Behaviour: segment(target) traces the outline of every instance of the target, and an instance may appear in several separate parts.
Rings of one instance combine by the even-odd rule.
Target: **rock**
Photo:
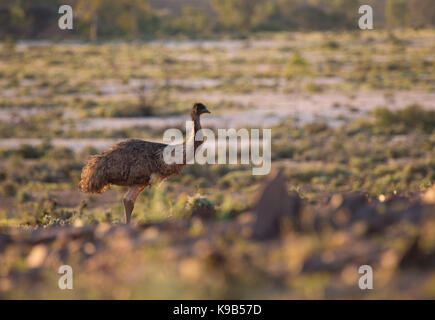
[[[411,244],[405,252],[402,257],[398,266],[402,269],[407,269],[411,268],[431,270],[435,267],[435,217],[432,215],[423,222],[420,228],[419,234],[415,237]]]
[[[280,223],[283,217],[289,217],[296,228],[300,228],[300,218],[299,214],[300,204],[300,197],[295,193],[288,195],[286,184],[282,170],[280,170],[273,180],[268,183],[263,190],[255,208],[256,220],[253,227],[253,237],[257,239],[264,239],[278,236],[280,232]]]
[[[139,230],[135,227],[131,225],[118,225],[110,229],[110,231],[106,233],[105,241],[109,246],[110,248],[126,252],[131,251],[134,247],[138,238],[139,234]]]
[[[375,200],[369,203],[363,194],[356,194],[346,196],[338,195],[334,195],[329,203],[333,209],[330,218],[331,225],[337,229],[349,227],[357,223],[363,223],[366,227],[366,233],[372,233],[383,232],[388,227],[400,221],[405,220],[415,224],[418,224],[422,215],[423,206],[418,202],[413,202],[406,198],[398,196],[393,196],[385,197],[383,201]]]
[[[435,184],[434,186],[424,193],[422,197],[423,202],[429,204],[435,204]]]
[[[305,273],[316,272],[338,272],[342,270],[346,265],[351,262],[351,257],[347,256],[343,257],[335,257],[335,255],[333,259],[326,259],[320,255],[314,255],[309,257],[304,261],[301,272]]]
[[[54,241],[58,241],[60,238],[65,239],[76,239],[81,238],[92,239],[95,227],[91,226],[75,227],[66,226],[64,227],[53,227],[45,229],[38,229],[33,231],[29,233],[25,232],[21,232],[16,235],[15,241],[24,243],[34,245],[45,243],[49,243]]]
[[[302,203],[301,205],[301,200],[297,192],[293,191],[294,192],[290,192],[288,199],[289,206],[290,210],[288,212],[288,217],[292,220],[295,230],[300,231],[302,227],[301,214],[301,209]]]
[[[110,231],[113,227],[111,224],[107,223],[102,223],[98,224],[95,230],[95,237],[98,239],[104,238]]]
[[[416,268],[417,269],[430,269],[432,270],[435,266],[435,250],[425,251],[422,247],[422,242],[420,237],[417,237],[405,253],[400,261],[399,266],[402,269]]]
[[[40,245],[36,245],[31,251],[26,260],[27,266],[30,268],[37,268],[41,266],[44,262],[48,254],[48,250],[46,246],[41,244]]]
[[[1,234],[0,232],[0,252],[11,242],[12,242],[11,236],[6,234]]]
[[[362,206],[363,206],[368,202],[367,198],[364,194],[358,193],[354,193],[350,194],[345,194],[347,195],[337,194],[333,195],[330,201],[331,206],[335,208],[336,209],[346,209],[351,212],[355,211]]]
[[[365,207],[367,203],[367,199],[364,194],[356,193],[350,194],[336,194],[332,196],[329,203],[333,210],[331,217],[331,225],[335,228],[341,228],[349,226],[354,219],[355,221],[355,216],[360,209]]]

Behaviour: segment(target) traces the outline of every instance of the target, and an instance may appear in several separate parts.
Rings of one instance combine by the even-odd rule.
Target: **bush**
[[[304,75],[309,73],[309,62],[298,53],[295,53],[289,60],[287,63],[286,68],[286,74],[287,78],[292,78],[293,76],[300,75]]]
[[[0,169],[0,182],[4,182],[2,181],[6,180],[7,176],[7,174],[4,170]]]
[[[62,159],[70,159],[74,157],[74,153],[69,148],[63,147],[55,147],[49,150],[48,150],[44,156],[47,159],[57,160]]]
[[[33,200],[33,198],[28,192],[24,191],[20,191],[17,195],[17,199],[19,203],[23,203],[28,202]]]
[[[326,41],[323,45],[324,48],[331,49],[338,49],[340,48],[340,44],[336,41],[332,40],[328,40],[330,41]]]
[[[393,126],[402,125],[406,131],[412,130],[415,128],[420,128],[426,132],[431,133],[435,128],[435,111],[431,110],[424,110],[420,105],[414,104],[403,109],[395,111],[392,111],[384,107],[377,108],[374,110],[374,114],[376,121],[379,126],[387,127],[388,128]]]
[[[37,159],[41,157],[41,152],[38,148],[31,145],[29,145],[23,144],[25,145],[21,145],[16,151],[16,155],[17,154],[23,158],[26,159]]]
[[[304,130],[309,134],[315,134],[328,130],[328,126],[326,123],[320,122],[311,122],[313,123],[308,123],[304,125]]]
[[[208,219],[208,218],[212,218],[216,216],[215,204],[206,198],[198,194],[194,195],[196,196],[190,197],[189,196],[186,206],[189,212],[191,217],[196,217]]]
[[[6,196],[15,196],[17,191],[17,188],[15,184],[10,182],[9,182],[2,185],[1,190],[2,194]]]

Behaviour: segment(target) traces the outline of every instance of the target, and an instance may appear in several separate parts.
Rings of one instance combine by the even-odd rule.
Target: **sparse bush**
[[[15,153],[25,159],[37,159],[41,157],[42,155],[41,151],[38,148],[31,145],[21,145],[16,151]]]
[[[322,85],[317,84],[313,82],[310,82],[306,84],[305,88],[307,91],[312,93],[321,92],[325,89],[324,88]]]
[[[11,182],[7,182],[3,184],[2,183],[1,190],[2,194],[6,196],[15,196],[17,192],[17,188],[15,184]]]
[[[72,151],[72,150],[69,149],[65,147],[56,147],[52,148],[45,153],[44,158],[53,160],[68,159],[72,159],[74,155]]]
[[[152,107],[147,104],[142,103],[138,103],[118,104],[114,104],[106,105],[97,107],[93,109],[92,113],[96,116],[103,117],[143,117],[150,116],[154,114]]]
[[[20,203],[24,203],[29,202],[33,200],[33,196],[32,198],[31,194],[24,190],[20,190],[17,195],[17,201]]]
[[[328,40],[330,41],[326,41],[323,45],[324,48],[331,49],[333,50],[338,49],[340,48],[340,44],[337,41],[333,40]]]
[[[74,216],[74,212],[69,210],[55,210],[48,212],[49,211],[44,211],[38,218],[37,222],[39,226],[47,227],[50,226],[59,226],[71,224]]]
[[[200,195],[201,194],[196,194],[195,196],[191,197],[189,197],[187,202],[186,204],[186,208],[188,212],[190,217],[196,217],[204,219],[214,218],[216,215],[215,204],[206,198]]]
[[[7,175],[6,171],[2,170],[1,168],[0,171],[0,182],[2,182],[6,180],[7,176]]]
[[[418,128],[422,129],[426,132],[431,133],[435,128],[435,111],[431,110],[425,110],[418,105],[414,104],[400,110],[392,111],[386,108],[378,108],[373,111],[376,120],[378,125],[387,129],[391,127],[400,125],[404,127],[404,130],[409,131]]]
[[[295,53],[289,60],[286,65],[286,77],[289,78],[300,75],[306,75],[309,73],[310,67],[309,62],[298,53]]]

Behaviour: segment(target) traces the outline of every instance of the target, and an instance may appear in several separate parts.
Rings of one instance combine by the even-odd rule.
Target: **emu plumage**
[[[129,223],[136,199],[140,192],[146,187],[151,185],[155,182],[160,182],[173,175],[179,174],[185,166],[185,162],[178,164],[168,164],[164,161],[163,152],[167,144],[151,142],[137,139],[131,139],[121,142],[106,150],[99,154],[91,156],[82,170],[79,187],[82,192],[91,193],[99,193],[103,192],[111,185],[126,186],[130,187],[128,191],[123,198],[123,202],[125,211],[126,223]],[[197,132],[201,129],[200,120],[200,115],[204,113],[210,113],[206,107],[201,103],[195,103],[191,112],[191,117],[194,123],[194,129],[192,139]],[[201,145],[202,141],[195,141],[194,146],[194,152]],[[185,155],[186,149],[186,140],[183,144],[183,152]]]

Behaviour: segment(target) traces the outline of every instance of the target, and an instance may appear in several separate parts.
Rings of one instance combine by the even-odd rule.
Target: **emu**
[[[137,197],[144,188],[163,181],[170,176],[178,174],[184,169],[186,162],[169,164],[164,161],[163,152],[167,144],[151,142],[137,139],[130,139],[122,142],[115,145],[99,154],[94,155],[89,158],[82,170],[79,185],[81,191],[87,193],[102,193],[111,185],[125,186],[129,187],[128,191],[124,196],[122,201],[124,206],[125,214],[125,223],[130,223],[131,216]],[[211,113],[203,103],[194,103],[191,113],[191,118],[194,123],[194,129],[191,135],[182,143],[184,158],[186,153],[186,144],[193,141],[194,152],[204,141],[195,141],[195,135],[201,129],[200,116],[205,113]]]

